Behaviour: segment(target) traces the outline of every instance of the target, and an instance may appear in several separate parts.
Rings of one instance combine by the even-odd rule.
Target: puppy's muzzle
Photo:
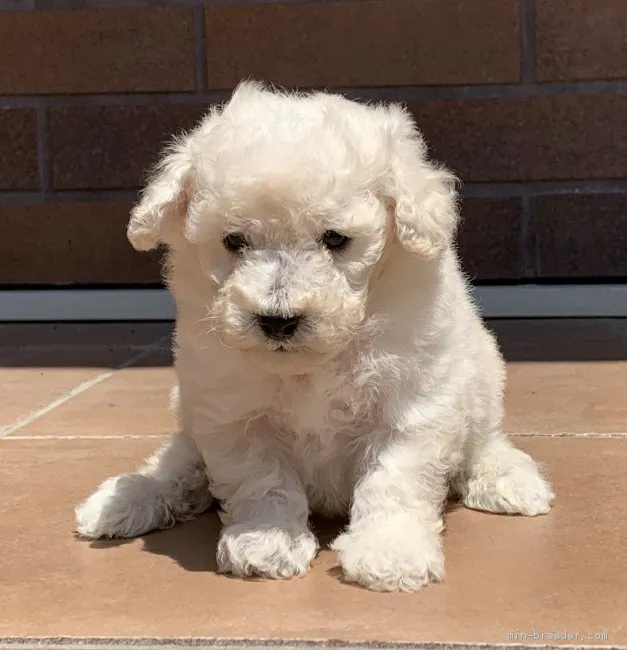
[[[265,315],[259,314],[257,317],[257,322],[264,335],[269,339],[277,341],[285,341],[291,339],[298,329],[301,321],[301,316],[296,315],[287,317],[272,315]]]

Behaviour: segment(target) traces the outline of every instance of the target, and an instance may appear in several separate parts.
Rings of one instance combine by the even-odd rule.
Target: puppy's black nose
[[[259,326],[263,332],[268,338],[276,340],[285,340],[291,338],[298,328],[301,317],[297,316],[286,317],[267,315],[257,315],[257,319]]]

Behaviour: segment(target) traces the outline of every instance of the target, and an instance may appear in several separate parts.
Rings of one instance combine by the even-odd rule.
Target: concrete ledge
[[[75,321],[168,321],[174,319],[175,309],[169,292],[164,289],[66,289],[0,290],[0,321],[8,322]],[[482,286],[474,288],[474,294],[485,317],[492,318],[548,318],[627,317],[627,284],[605,285],[539,285],[527,284],[508,286]]]

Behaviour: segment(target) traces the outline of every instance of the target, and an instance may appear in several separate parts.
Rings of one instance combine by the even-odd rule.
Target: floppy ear
[[[149,183],[141,195],[140,201],[132,210],[127,229],[127,237],[136,250],[145,251],[153,249],[160,243],[165,241],[164,236],[173,225],[182,228],[187,208],[193,161],[189,144],[189,135],[174,141],[163,158],[156,167]]]
[[[387,180],[386,195],[393,211],[397,236],[403,247],[410,252],[428,259],[434,259],[453,242],[458,222],[456,179],[452,174],[428,161],[425,143],[412,118],[401,106],[391,106],[386,109],[390,134],[390,172]]]

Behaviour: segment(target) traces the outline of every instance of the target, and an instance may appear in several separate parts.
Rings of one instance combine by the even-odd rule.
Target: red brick
[[[458,239],[458,243],[464,270],[473,280],[491,280],[520,279],[526,277],[523,256],[523,235],[521,202],[519,198],[509,197],[507,198],[464,198],[462,205],[462,221]]]
[[[232,88],[243,77],[252,77],[282,85],[306,87],[341,86],[371,86],[516,83],[520,75],[518,1],[514,0],[360,0],[352,2],[329,2],[250,4],[212,4],[206,6],[208,81],[212,89]]]
[[[136,188],[143,184],[150,167],[157,161],[159,153],[175,133],[193,126],[204,112],[204,107],[162,106],[135,106],[131,107],[92,107],[51,109],[49,117],[50,137],[54,188],[59,189],[122,188]]]
[[[0,42],[3,46],[0,61],[0,94],[98,93],[178,91],[191,91],[195,85],[195,45],[192,8],[180,7],[156,7],[94,10],[19,12],[0,12]]]
[[[38,170],[36,132],[36,116],[34,111],[27,109],[0,109],[0,190],[27,190],[38,189]]]
[[[535,180],[602,179],[627,178],[627,95],[623,94],[558,95],[523,99],[447,100],[412,103],[411,107],[431,147],[433,155],[457,172],[464,181],[512,181]]]
[[[535,198],[532,202],[533,223],[537,237],[539,276],[546,279],[579,278],[627,277],[627,194],[615,195],[544,196]]]
[[[570,0],[563,2],[552,0],[535,0],[535,47],[536,57],[535,76],[538,81],[547,82],[553,81],[623,79],[627,78],[627,5],[624,0]]]
[[[0,213],[0,231],[4,234],[0,241],[0,284],[49,284],[160,283],[159,254],[142,254],[135,251],[126,240],[126,227],[130,206],[117,204],[50,204],[46,205],[5,206]]]

